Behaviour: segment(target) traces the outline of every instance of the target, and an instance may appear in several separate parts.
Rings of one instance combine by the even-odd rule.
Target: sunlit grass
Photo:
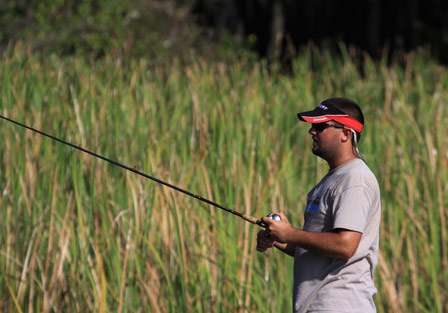
[[[41,58],[18,49],[7,52],[0,63],[0,109],[3,114],[125,163],[249,215],[262,216],[274,209],[286,211],[294,225],[301,226],[306,193],[326,171],[326,165],[311,154],[306,125],[297,123],[296,112],[312,108],[318,101],[331,96],[345,96],[358,100],[366,113],[367,127],[360,149],[379,180],[382,191],[383,221],[381,232],[381,254],[376,283],[379,291],[376,301],[379,312],[448,312],[448,301],[445,291],[448,287],[447,216],[448,145],[446,100],[448,95],[447,70],[421,54],[409,56],[401,67],[365,60],[363,75],[349,56],[334,60],[329,54],[307,51],[296,61],[294,77],[269,74],[263,65],[241,62],[212,65],[202,61],[183,69],[174,62],[172,67],[155,68],[142,61],[124,62],[107,59],[89,65],[80,59]],[[261,255],[255,251],[256,227],[187,197],[2,121],[0,125],[1,145],[0,203],[2,224],[0,231],[0,306],[4,312],[289,312],[291,307],[292,260],[275,251]]]

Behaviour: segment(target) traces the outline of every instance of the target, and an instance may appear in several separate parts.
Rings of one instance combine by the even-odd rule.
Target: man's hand
[[[294,232],[294,228],[292,226],[289,222],[286,216],[282,213],[276,213],[281,216],[281,221],[275,221],[268,217],[261,218],[262,220],[267,226],[266,230],[269,235],[273,238],[273,241],[277,241],[281,243],[287,243],[289,238],[290,239]]]
[[[267,226],[265,231],[273,241],[272,245],[278,248],[289,255],[294,256],[295,251],[295,247],[300,247],[320,253],[327,256],[347,260],[351,258],[355,254],[362,236],[362,233],[355,231],[344,229],[337,229],[327,232],[320,232],[304,231],[293,227],[289,222],[286,216],[282,213],[277,213],[281,219],[280,221],[275,221],[268,217],[261,218]]]
[[[262,252],[266,251],[268,249],[273,247],[274,245],[274,239],[270,236],[268,231],[266,230],[262,230],[258,232],[257,237],[257,245],[256,247],[257,251]]]

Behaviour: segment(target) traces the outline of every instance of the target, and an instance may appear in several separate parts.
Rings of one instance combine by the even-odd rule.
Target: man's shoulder
[[[366,187],[375,189],[379,190],[379,185],[376,177],[366,163],[361,159],[355,159],[335,173],[335,179],[337,182],[338,189],[342,189],[343,190],[355,187]]]

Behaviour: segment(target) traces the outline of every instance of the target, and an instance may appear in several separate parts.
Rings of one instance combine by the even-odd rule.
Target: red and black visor
[[[310,123],[322,123],[330,121],[334,121],[338,123],[354,130],[359,133],[363,132],[364,126],[361,122],[347,114],[336,108],[330,105],[324,104],[319,104],[315,109],[311,111],[303,112],[297,114],[299,120],[304,121]]]

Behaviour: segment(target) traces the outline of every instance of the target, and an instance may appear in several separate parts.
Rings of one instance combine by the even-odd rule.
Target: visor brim
[[[360,133],[363,131],[364,125],[355,119],[346,114],[324,114],[319,114],[318,110],[312,110],[314,111],[302,112],[297,114],[298,119],[302,121],[314,124],[317,123],[324,123],[330,121],[334,121],[339,123]]]

